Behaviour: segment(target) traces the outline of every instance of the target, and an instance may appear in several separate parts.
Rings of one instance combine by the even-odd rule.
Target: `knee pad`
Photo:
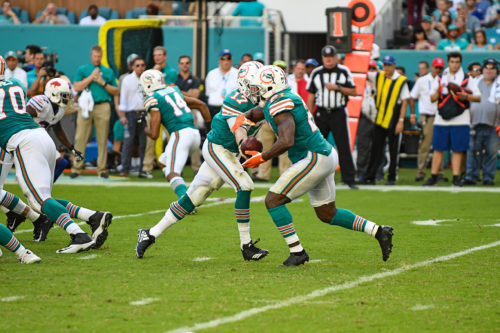
[[[187,192],[187,194],[191,200],[194,206],[196,207],[200,206],[213,191],[214,189],[209,186],[203,185],[199,185],[201,186],[190,186]]]
[[[30,194],[28,195],[25,194],[28,200],[28,205],[33,209],[40,214],[42,214],[42,208],[40,204],[38,202],[34,197],[34,196]]]

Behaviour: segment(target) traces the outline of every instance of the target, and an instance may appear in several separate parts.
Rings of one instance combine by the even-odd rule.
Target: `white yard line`
[[[193,261],[198,262],[212,260],[212,258],[210,257],[197,257],[193,259]]]
[[[223,317],[201,323],[197,323],[189,327],[183,327],[168,331],[168,333],[182,333],[216,327],[227,323],[236,322],[258,314],[266,312],[270,310],[278,309],[301,303],[308,302],[316,298],[321,297],[334,292],[354,288],[361,284],[371,282],[371,281],[397,275],[416,268],[427,266],[434,263],[446,261],[475,252],[495,247],[500,245],[500,240],[492,243],[476,247],[431,259],[402,267],[389,271],[361,277],[354,281],[338,285],[334,285],[323,289],[316,290],[306,295],[298,296],[281,301],[266,306],[253,308],[243,311],[231,316]]]
[[[429,309],[434,308],[434,305],[432,304],[426,305],[416,304],[415,306],[411,308],[411,310],[416,311],[420,311]]]
[[[95,254],[93,254],[89,255],[80,257],[77,257],[77,259],[82,260],[87,260],[94,259],[98,257],[99,257],[99,256]]]
[[[129,304],[132,305],[138,306],[145,305],[161,300],[158,298],[146,298],[139,300],[130,302]]]
[[[9,296],[11,297],[6,297],[0,298],[0,302],[9,302],[14,301],[25,298],[27,296]]]

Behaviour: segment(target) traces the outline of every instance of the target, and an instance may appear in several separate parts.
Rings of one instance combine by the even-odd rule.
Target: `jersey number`
[[[169,95],[165,95],[165,101],[173,108],[174,112],[174,113],[177,117],[181,116],[185,113],[191,113],[191,111],[184,99],[176,92],[173,93],[175,100],[175,102]]]
[[[312,132],[314,132],[319,129],[318,128],[317,125],[316,125],[313,117],[311,112],[309,112],[308,108],[305,102],[302,99],[303,105],[307,113],[307,119]]]
[[[235,101],[240,105],[243,103],[247,103],[248,102],[247,98],[239,93],[240,92],[235,91],[234,94],[229,98]]]
[[[3,111],[5,102],[7,95],[10,100],[12,106],[14,111],[19,114],[23,114],[26,113],[25,104],[25,99],[24,90],[19,86],[12,86],[8,88],[7,94],[4,89],[0,89],[0,120],[7,118],[7,114]]]

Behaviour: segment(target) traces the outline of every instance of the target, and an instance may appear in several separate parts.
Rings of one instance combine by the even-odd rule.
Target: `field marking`
[[[201,323],[197,323],[189,327],[183,327],[168,331],[168,333],[184,333],[187,331],[196,331],[209,328],[217,327],[223,324],[239,321],[266,311],[271,310],[278,309],[292,305],[307,302],[313,299],[324,296],[330,293],[342,290],[350,289],[356,287],[361,284],[388,277],[397,275],[416,268],[423,267],[438,262],[447,261],[462,256],[478,251],[498,246],[500,245],[500,240],[492,243],[472,248],[462,251],[442,256],[402,267],[389,271],[361,277],[354,281],[338,285],[334,285],[323,289],[316,290],[306,295],[298,296],[283,300],[270,305],[248,309],[231,316],[223,317]]]
[[[206,261],[211,260],[213,259],[209,257],[196,257],[198,258],[194,258],[193,261],[198,262]]]
[[[500,223],[496,223],[498,224],[489,225],[485,225],[485,227],[500,227]]]
[[[129,304],[131,305],[138,306],[146,305],[160,300],[159,298],[146,298],[139,300],[135,301],[131,301]]]
[[[456,219],[444,219],[440,220],[430,219],[431,220],[413,221],[411,223],[416,225],[431,226],[438,226],[439,223],[446,222],[460,222],[460,220]]]
[[[432,304],[426,305],[416,304],[415,306],[410,309],[413,311],[420,311],[429,309],[434,308],[434,305]]]
[[[6,297],[0,298],[0,301],[3,302],[10,302],[25,298],[27,296],[9,296],[11,297]]]
[[[80,260],[85,260],[94,259],[98,257],[99,257],[99,256],[95,254],[93,254],[89,255],[76,258]]]
[[[308,262],[310,263],[317,263],[327,261],[327,259],[313,259]]]

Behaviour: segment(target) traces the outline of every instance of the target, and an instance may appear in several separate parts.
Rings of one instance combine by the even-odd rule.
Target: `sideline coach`
[[[350,147],[349,133],[348,128],[346,106],[349,96],[357,95],[352,75],[347,67],[338,63],[338,59],[335,48],[330,45],[325,45],[322,50],[322,59],[323,65],[315,68],[311,74],[307,88],[308,94],[307,106],[314,115],[315,121],[325,139],[327,139],[330,132],[332,132],[339,158],[342,181],[352,189],[357,189],[355,182],[355,169]],[[315,105],[318,107],[314,110]]]

